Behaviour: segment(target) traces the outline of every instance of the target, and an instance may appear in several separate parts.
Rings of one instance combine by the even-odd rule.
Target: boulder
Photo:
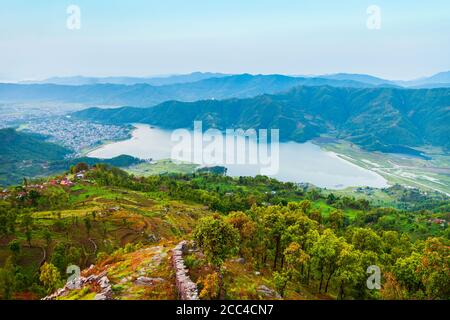
[[[264,285],[261,285],[257,287],[257,292],[267,298],[272,298],[281,299],[281,296],[275,291],[271,289]]]
[[[137,285],[147,286],[151,286],[162,282],[165,282],[165,279],[161,278],[154,278],[141,276],[137,278],[134,283]]]

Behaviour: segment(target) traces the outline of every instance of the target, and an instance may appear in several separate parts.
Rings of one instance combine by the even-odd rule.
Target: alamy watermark
[[[366,21],[366,25],[369,30],[380,30],[381,28],[381,8],[377,5],[370,5],[366,10],[368,17]]]
[[[371,275],[367,278],[366,284],[368,289],[372,290],[377,289],[375,290],[380,290],[381,288],[381,271],[379,266],[375,265],[372,265],[367,268],[366,272]]]
[[[70,30],[77,30],[81,29],[81,10],[79,6],[77,5],[72,4],[67,7],[66,12],[68,15],[66,22],[66,27]]]
[[[66,274],[68,275],[67,282],[66,282],[69,288],[75,288],[79,287],[80,282],[81,270],[79,266],[75,265],[69,265],[66,270]]]
[[[226,129],[224,133],[217,129],[209,129],[203,132],[203,125],[202,121],[195,121],[193,131],[185,129],[177,129],[172,132],[171,141],[175,143],[171,151],[171,159],[174,161],[189,162],[206,166],[247,165],[255,165],[259,166],[261,175],[274,175],[278,173],[279,169],[279,129]]]

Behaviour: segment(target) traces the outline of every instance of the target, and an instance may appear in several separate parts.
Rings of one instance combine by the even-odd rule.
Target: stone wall
[[[173,254],[172,259],[173,267],[176,273],[176,284],[180,300],[199,300],[197,287],[195,283],[191,280],[188,274],[188,271],[184,263],[183,256],[184,253],[187,249],[188,241],[181,241],[172,251]]]

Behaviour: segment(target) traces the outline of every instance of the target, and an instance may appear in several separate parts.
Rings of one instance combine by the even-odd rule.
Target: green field
[[[351,162],[359,166],[378,173],[386,179],[391,185],[398,184],[430,191],[430,190],[450,194],[450,156],[445,154],[440,148],[425,147],[420,149],[426,156],[432,158],[428,160],[422,158],[396,154],[390,154],[378,152],[372,152],[366,151],[351,143],[343,141],[336,143],[319,143],[320,146],[326,150],[337,153],[341,158]]]
[[[155,162],[151,163],[143,163],[139,164],[126,168],[126,171],[136,176],[145,176],[165,174],[171,173],[182,174],[189,174],[194,172],[199,166],[195,164],[189,163],[176,163],[167,158],[163,160],[159,160]]]

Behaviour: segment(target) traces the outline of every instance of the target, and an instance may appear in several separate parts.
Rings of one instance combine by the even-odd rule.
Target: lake
[[[340,189],[352,186],[367,186],[380,188],[387,186],[387,182],[381,175],[358,166],[341,158],[335,153],[323,150],[318,146],[310,142],[303,143],[288,142],[279,144],[279,171],[270,177],[283,181],[310,183],[320,187],[332,189]],[[143,124],[134,124],[135,128],[130,139],[104,145],[88,154],[89,157],[110,158],[124,154],[143,159],[149,159],[158,160],[171,158],[171,154],[175,143],[171,139],[172,131],[164,130]],[[218,163],[228,168],[227,174],[231,176],[254,176],[260,173],[261,166],[252,164],[228,164]]]

